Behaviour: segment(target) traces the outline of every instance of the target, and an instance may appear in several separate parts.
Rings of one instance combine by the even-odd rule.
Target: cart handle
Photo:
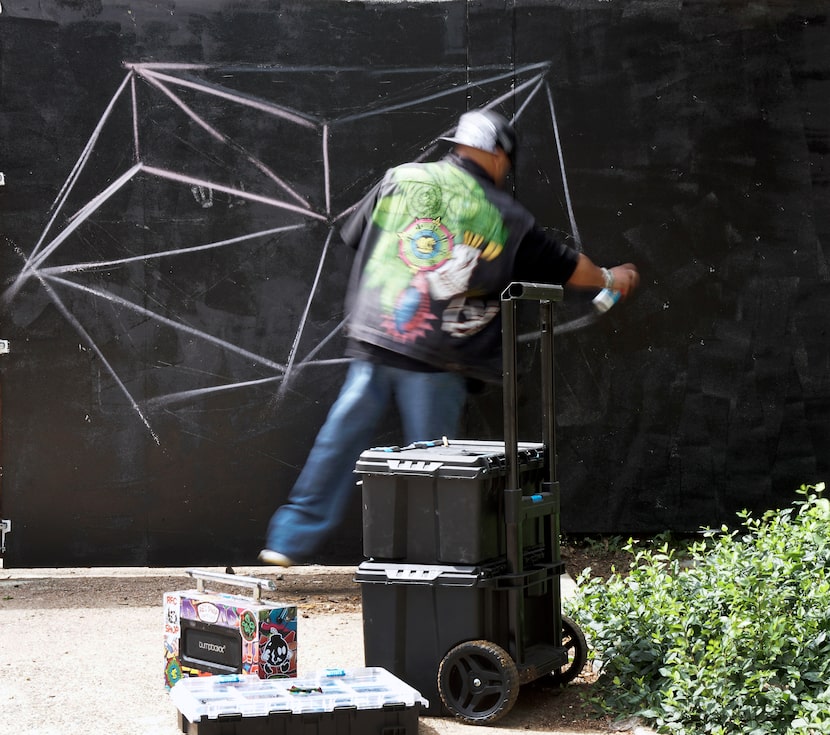
[[[541,381],[543,414],[543,441],[547,447],[549,460],[549,482],[555,482],[557,478],[554,414],[553,375],[553,301],[562,301],[564,290],[560,285],[527,282],[511,282],[501,294],[502,308],[503,392],[504,434],[509,487],[519,487],[517,395],[518,368],[516,350],[516,337],[517,325],[515,300],[531,300],[539,302],[542,349]]]
[[[503,292],[501,298],[503,300],[515,299],[561,301],[563,297],[564,290],[562,286],[551,284],[544,284],[528,282],[511,282]]]

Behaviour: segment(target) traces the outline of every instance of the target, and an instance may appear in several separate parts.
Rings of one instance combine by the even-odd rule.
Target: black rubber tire
[[[510,711],[517,699],[520,687],[518,670],[514,661],[506,651],[495,643],[483,640],[475,640],[458,644],[443,657],[438,672],[438,690],[443,703],[452,715],[468,724],[492,724]]]
[[[584,634],[577,624],[570,618],[562,615],[562,645],[568,650],[568,663],[559,669],[552,671],[550,676],[545,678],[547,684],[564,685],[570,682],[581,673],[587,662],[588,654],[587,642]]]

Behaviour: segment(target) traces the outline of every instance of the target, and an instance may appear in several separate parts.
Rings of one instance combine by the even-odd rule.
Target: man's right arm
[[[625,296],[639,284],[639,274],[635,265],[628,263],[608,268],[599,267],[587,256],[562,243],[536,224],[526,235],[519,248],[514,266],[514,278],[521,280],[542,280],[543,282],[564,284],[570,287],[597,290],[607,287],[619,291]]]
[[[607,288],[621,293],[624,297],[639,285],[639,275],[637,267],[631,263],[627,263],[608,268],[599,267],[587,256],[580,253],[576,268],[566,283],[568,286],[587,289],[592,288],[598,289]]]

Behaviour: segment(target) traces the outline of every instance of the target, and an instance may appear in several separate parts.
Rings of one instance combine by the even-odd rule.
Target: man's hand
[[[623,297],[627,296],[630,292],[638,287],[640,279],[637,267],[631,263],[619,265],[609,269],[613,277],[613,284],[612,289],[621,293]]]

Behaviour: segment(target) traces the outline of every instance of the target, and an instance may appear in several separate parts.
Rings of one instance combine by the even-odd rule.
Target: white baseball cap
[[[515,151],[517,139],[515,131],[506,118],[491,110],[472,110],[461,114],[456,130],[452,136],[442,136],[440,139],[494,153],[498,147],[502,148],[508,156],[513,157]]]

